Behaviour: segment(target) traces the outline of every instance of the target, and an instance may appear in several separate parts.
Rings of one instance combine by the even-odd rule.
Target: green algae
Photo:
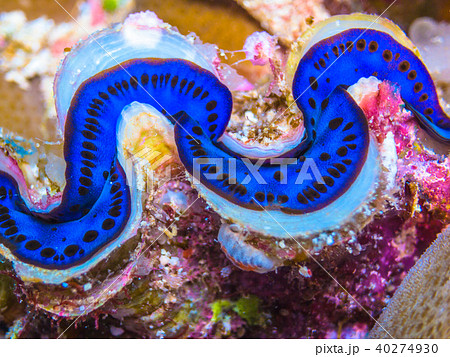
[[[10,277],[4,275],[0,275],[0,313],[4,310],[8,308],[15,300],[14,294],[13,291],[14,288],[13,281]]]
[[[228,316],[228,312],[233,311],[250,325],[258,325],[261,323],[260,304],[260,299],[257,297],[252,295],[247,297],[242,297],[234,302],[229,300],[223,299],[217,300],[211,304],[211,308],[213,313],[211,320],[211,322],[216,323],[220,321],[223,321],[230,316]]]
[[[256,325],[260,323],[260,299],[255,296],[251,296],[247,297],[243,297],[238,300],[235,304],[233,310],[250,325]]]
[[[120,0],[103,0],[103,8],[104,10],[109,12],[113,12],[118,8],[120,4]]]
[[[224,313],[229,310],[234,305],[231,301],[223,299],[219,299],[221,300],[217,300],[211,304],[211,308],[213,313],[211,320],[214,323],[216,323],[223,320],[224,316]]]

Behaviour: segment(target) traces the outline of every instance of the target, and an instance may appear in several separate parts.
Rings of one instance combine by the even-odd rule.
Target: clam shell
[[[390,20],[374,15],[370,15],[358,13],[347,15],[340,15],[331,17],[314,25],[302,34],[300,38],[292,45],[291,52],[287,63],[286,74],[287,82],[291,86],[299,61],[313,45],[322,40],[337,34],[340,32],[353,28],[364,28],[382,31],[390,35],[404,46],[410,49],[420,58],[420,54],[418,50],[402,30]]]
[[[243,227],[249,231],[258,233],[264,236],[271,236],[284,239],[311,239],[317,237],[322,233],[342,230],[347,226],[357,226],[362,218],[365,222],[367,217],[373,214],[370,207],[376,207],[385,186],[380,153],[374,138],[371,138],[367,159],[358,177],[348,190],[340,197],[323,209],[313,212],[300,215],[292,215],[277,211],[256,211],[232,204],[193,179],[193,184],[203,198],[204,197],[213,208],[217,212],[224,218]],[[382,150],[391,152],[390,147],[395,145],[393,141],[386,140]],[[352,199],[358,196],[358,200]]]
[[[215,69],[209,57],[201,51],[198,45],[194,44],[194,38],[186,37],[169,28],[143,27],[137,24],[124,22],[126,24],[118,24],[90,35],[86,40],[78,43],[65,58],[55,78],[54,88],[56,107],[59,120],[60,129],[63,130],[65,118],[73,96],[78,87],[87,79],[100,72],[115,66],[127,60],[139,58],[178,58],[188,60],[214,73]]]

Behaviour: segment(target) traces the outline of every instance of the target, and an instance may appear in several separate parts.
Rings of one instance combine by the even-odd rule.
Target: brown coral
[[[448,308],[450,304],[450,227],[447,227],[421,257],[409,272],[379,319],[377,324],[369,334],[369,338],[388,338],[387,330],[394,338],[450,338],[450,312]]]

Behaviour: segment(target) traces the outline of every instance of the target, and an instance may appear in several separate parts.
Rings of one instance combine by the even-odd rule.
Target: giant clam
[[[12,262],[17,273],[24,280],[57,284],[87,272],[109,255],[111,251],[119,249],[129,239],[134,236],[142,216],[142,202],[145,198],[142,160],[148,163],[148,157],[140,157],[145,144],[158,143],[151,148],[171,154],[176,150],[172,138],[172,125],[161,112],[161,106],[155,101],[151,102],[160,112],[132,100],[126,108],[103,105],[109,97],[126,90],[132,90],[142,85],[136,81],[121,82],[121,87],[106,86],[92,101],[86,103],[85,89],[90,88],[98,92],[96,81],[92,77],[102,78],[101,71],[114,66],[119,69],[118,63],[134,58],[159,58],[160,65],[164,67],[164,58],[169,57],[199,68],[204,67],[211,71],[215,71],[211,49],[201,43],[193,36],[185,37],[155,17],[153,13],[148,12],[129,16],[126,22],[96,33],[74,47],[64,61],[56,76],[55,87],[56,105],[61,128],[65,128],[66,183],[62,195],[46,204],[32,203],[24,178],[13,159],[2,154],[1,167],[1,253]],[[114,120],[100,124],[97,111],[101,107],[117,111]],[[73,119],[81,114],[84,120]],[[153,99],[144,89],[145,97]],[[99,227],[92,226],[94,221],[98,221]],[[87,242],[93,249],[86,250]]]
[[[136,112],[127,108],[137,106],[147,112],[157,135],[172,135],[170,128],[174,127],[172,138],[161,137],[171,152],[175,141],[179,157],[200,194],[224,218],[241,226],[257,237],[301,241],[308,248],[319,248],[351,235],[353,230],[362,227],[378,209],[384,192],[391,184],[392,174],[385,174],[385,168],[391,163],[392,139],[379,144],[371,135],[365,115],[346,89],[360,78],[371,75],[396,82],[402,87],[402,95],[423,126],[439,139],[448,143],[448,118],[439,105],[434,87],[427,70],[402,36],[393,24],[383,22],[375,29],[365,28],[375,17],[363,16],[333,18],[318,26],[311,45],[304,46],[292,80],[294,100],[304,114],[304,138],[293,147],[275,157],[264,156],[258,160],[258,150],[249,159],[221,141],[232,111],[232,93],[210,58],[204,56],[195,45],[147,14],[147,23],[140,22],[141,15],[130,16],[124,24],[100,32],[78,46],[65,60],[55,83],[57,109],[65,135],[66,184],[59,204],[39,210],[30,207],[9,169],[0,176],[1,221],[0,228],[0,252],[13,262],[14,268],[23,279],[59,283],[88,271],[135,234],[142,212],[143,193],[139,189],[140,172],[135,176],[126,175],[126,154],[123,149],[126,122],[136,117]],[[262,272],[274,269],[280,263],[273,257],[265,257],[225,226],[219,239],[233,262],[242,268]]]
[[[324,245],[333,243],[358,231],[382,208],[383,194],[388,194],[394,183],[396,171],[396,152],[392,134],[381,141],[368,131],[365,144],[358,143],[365,135],[366,127],[356,128],[358,113],[350,114],[357,106],[343,88],[354,95],[364,87],[364,81],[357,81],[371,76],[400,85],[402,98],[406,105],[418,118],[421,125],[438,140],[448,145],[449,119],[440,106],[432,80],[416,49],[400,29],[390,21],[379,17],[360,14],[353,14],[333,17],[314,26],[303,35],[293,47],[288,66],[288,77],[292,83],[294,99],[304,115],[305,136],[303,141],[283,156],[298,158],[306,162],[307,158],[313,158],[325,182],[311,181],[304,185],[289,185],[285,178],[296,179],[296,175],[301,169],[295,167],[295,162],[284,161],[283,170],[266,162],[259,165],[261,176],[267,184],[259,185],[253,182],[252,193],[244,197],[245,203],[234,200],[235,205],[230,207],[227,197],[216,196],[207,189],[218,190],[207,183],[196,187],[224,217],[253,233],[280,238],[294,238],[307,247],[319,248]],[[235,240],[243,241],[241,232],[230,236],[228,228],[221,239],[226,253],[230,254],[230,247],[236,247]],[[246,257],[250,270],[260,270],[251,267],[252,258]],[[357,153],[363,155],[360,159],[349,157]],[[361,114],[361,123],[366,123],[365,114]],[[368,152],[360,152],[360,147],[369,148]],[[272,248],[270,254],[273,258],[277,256]],[[352,167],[357,162],[363,166]],[[242,259],[238,265],[245,265]]]

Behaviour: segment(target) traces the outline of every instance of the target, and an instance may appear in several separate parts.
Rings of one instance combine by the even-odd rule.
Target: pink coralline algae
[[[265,32],[255,32],[246,39],[243,49],[246,55],[246,59],[250,60],[254,65],[265,65],[275,56],[276,44],[277,43],[276,38],[272,36]]]
[[[403,110],[404,104],[401,98],[399,90],[397,86],[387,81],[383,81],[378,84],[377,91],[370,92],[364,96],[359,104],[363,110],[369,122],[370,127],[376,136],[381,143],[389,132],[394,132],[398,137],[400,134],[409,136],[414,125],[412,113]],[[411,123],[411,127],[406,125]]]
[[[127,17],[124,23],[125,26],[135,26],[140,29],[145,28],[145,29],[156,28],[164,28],[164,21],[158,18],[154,12],[148,10],[140,13],[131,14]],[[146,21],[142,21],[143,18]]]
[[[450,164],[448,156],[438,154],[421,142],[417,136],[420,129],[416,129],[413,115],[405,108],[397,86],[386,81],[378,83],[377,90],[371,91],[361,97],[359,104],[368,118],[370,127],[380,143],[384,140],[389,133],[393,132],[398,157],[397,164],[397,180],[399,184],[404,181],[416,183],[420,188],[419,194],[426,200],[425,204],[432,210],[437,210],[448,217],[450,213],[450,181],[446,179],[450,176]]]
[[[450,163],[448,157],[443,158],[437,155],[424,150],[417,151],[412,149],[407,151],[404,157],[399,159],[399,174],[403,177],[416,182],[420,185],[422,195],[430,209],[439,211],[445,214],[447,218],[450,216],[450,183],[448,179],[450,176]]]
[[[91,25],[93,26],[97,26],[105,22],[105,12],[103,9],[101,2],[98,0],[89,0],[88,3],[91,8]]]

